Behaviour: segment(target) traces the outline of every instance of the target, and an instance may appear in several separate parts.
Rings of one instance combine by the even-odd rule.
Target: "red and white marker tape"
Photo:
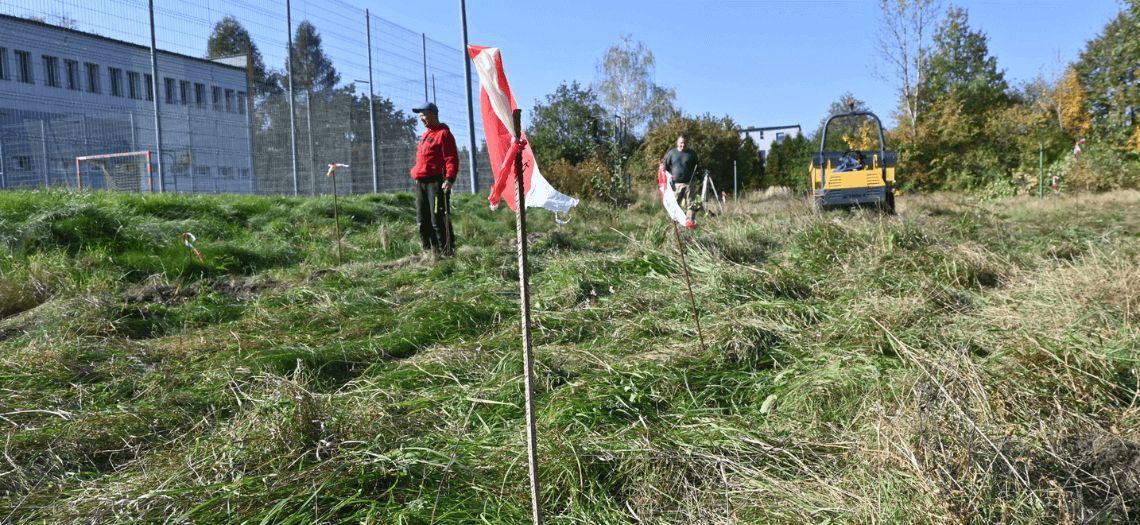
[[[332,176],[336,168],[340,167],[344,167],[346,168],[351,166],[348,166],[350,165],[337,163],[338,164],[328,164],[329,168],[328,172],[325,176]]]
[[[191,241],[196,241],[196,237],[191,233],[187,232],[181,235],[185,245],[192,249],[194,253],[197,257],[199,261],[204,263],[204,261],[198,250],[191,244]]]

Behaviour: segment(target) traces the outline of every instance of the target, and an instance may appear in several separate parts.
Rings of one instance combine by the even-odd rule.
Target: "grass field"
[[[700,346],[672,225],[648,196],[625,210],[585,202],[560,227],[546,211],[530,212],[530,250],[539,455],[544,519],[557,524],[1136,523],[1140,516],[1140,192],[986,200],[954,195],[902,197],[897,217],[866,211],[837,211],[815,216],[803,200],[751,196],[682,235],[706,346]],[[518,524],[530,522],[514,215],[487,210],[485,196],[456,195],[457,255],[435,263],[420,253],[411,195],[380,194],[338,199],[344,264],[338,265],[332,199],[49,191],[0,191],[0,523]],[[181,241],[186,232],[195,234],[202,262]]]

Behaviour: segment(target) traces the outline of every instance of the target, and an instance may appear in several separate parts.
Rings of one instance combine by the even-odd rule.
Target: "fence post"
[[[468,123],[468,130],[470,139],[469,158],[469,164],[471,183],[471,193],[474,194],[478,192],[476,141],[476,133],[474,123],[473,105],[471,79],[471,60],[468,51],[468,40],[465,7],[465,0],[460,0],[462,33],[463,35],[464,76],[466,92]]]
[[[370,28],[370,17],[369,10],[366,8],[366,34],[368,51],[369,87],[369,108],[372,162],[373,186],[373,192],[378,193],[379,180],[377,167],[378,161],[377,155],[376,134],[376,127],[374,111],[373,71],[371,45]]]
[[[165,172],[162,159],[162,152],[163,146],[160,113],[159,87],[160,78],[158,74],[156,43],[156,33],[154,19],[154,0],[149,0],[150,33],[151,39],[151,47],[150,45],[152,79],[151,83],[155,122],[156,144],[156,159],[158,172],[159,186],[159,193],[163,193],[165,188],[164,181],[164,176]],[[85,152],[86,155],[91,152]],[[153,184],[151,190],[153,193]]]
[[[294,192],[294,196],[299,196],[299,185],[296,130],[295,117],[294,84],[292,65],[293,59],[293,49],[290,0],[286,0],[287,20],[288,29],[287,34],[287,47],[288,51],[287,64],[287,70],[289,89],[290,129],[292,152],[292,163]]]

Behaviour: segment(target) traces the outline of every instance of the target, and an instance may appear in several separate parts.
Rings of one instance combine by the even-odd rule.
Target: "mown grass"
[[[547,523],[1126,523],[1140,498],[1140,381],[1137,377],[1140,307],[1140,193],[1124,193],[983,201],[950,195],[904,197],[896,218],[858,210],[812,215],[801,201],[752,197],[682,235],[706,345],[699,344],[673,228],[648,197],[624,211],[586,202],[563,227],[542,211],[530,213],[539,451]],[[331,198],[111,194],[56,190],[0,192],[0,423],[6,427],[0,471],[0,523],[524,523],[530,521],[514,216],[490,211],[481,196],[455,196],[458,254],[435,263],[420,254],[410,196],[381,194],[339,199],[344,264],[338,264]],[[181,238],[191,232],[206,262],[198,262]]]

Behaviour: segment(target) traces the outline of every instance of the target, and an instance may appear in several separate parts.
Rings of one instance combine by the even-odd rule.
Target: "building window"
[[[100,88],[99,65],[92,63],[86,63],[88,86],[88,92],[97,94],[101,92]]]
[[[206,167],[200,166],[195,169],[197,177],[201,179],[210,179],[212,175],[211,174],[211,167]]]
[[[241,168],[240,170],[240,174],[241,178],[247,180],[251,178],[251,170],[248,168]]]
[[[221,110],[221,88],[216,86],[212,86],[212,97],[213,109],[217,111]]]
[[[777,144],[778,145],[782,145],[783,142],[786,136],[786,133],[782,132],[778,132],[777,131],[775,140]]]
[[[0,47],[0,79],[9,80],[10,76],[8,70],[8,64],[7,60],[8,56],[7,49],[3,47]]]
[[[139,74],[136,72],[127,71],[127,82],[129,99],[137,99],[141,98],[140,93],[140,87]]]
[[[27,156],[13,156],[14,165],[13,169],[18,170],[31,170],[31,157]]]
[[[147,101],[154,101],[154,84],[153,77],[149,74],[144,74],[145,86],[145,97]]]
[[[194,87],[195,93],[195,103],[198,108],[206,108],[206,94],[205,85],[201,83],[195,83]]]
[[[165,86],[166,104],[176,104],[175,79],[165,77],[164,80]]]
[[[239,114],[245,114],[246,110],[246,93],[239,91],[237,94],[237,108]]]
[[[108,68],[112,96],[123,97],[122,80],[122,70],[117,68]]]
[[[180,95],[182,104],[185,105],[189,104],[190,100],[190,90],[191,82],[187,81],[180,81]]]
[[[59,59],[56,57],[43,55],[45,74],[45,80],[47,85],[53,87],[61,87],[58,68]]]
[[[219,179],[233,179],[233,168],[229,167],[218,167],[219,175]]]
[[[225,112],[234,112],[234,90],[226,89],[225,92]]]
[[[764,138],[764,132],[765,131],[761,130],[759,132],[759,139],[763,140]]]
[[[32,72],[31,56],[30,52],[16,50],[15,53],[17,61],[17,81],[25,83],[34,83]]]
[[[80,90],[80,74],[79,63],[74,60],[69,60],[65,59],[65,64],[67,72],[67,88],[71,90]]]

